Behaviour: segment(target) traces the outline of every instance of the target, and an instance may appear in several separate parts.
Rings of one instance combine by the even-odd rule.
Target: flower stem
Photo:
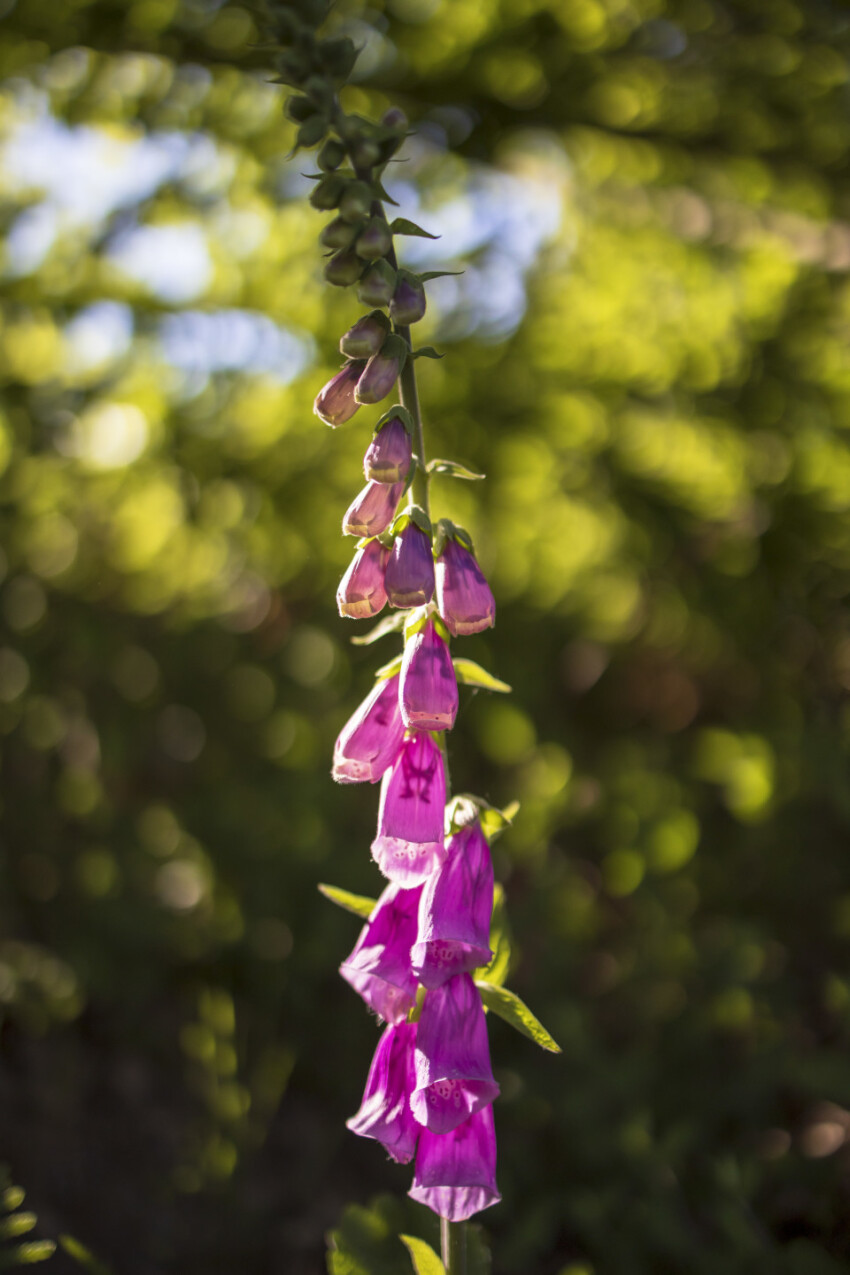
[[[424,510],[430,518],[429,497],[429,476],[425,469],[424,432],[419,401],[414,360],[408,355],[399,382],[401,404],[409,411],[414,423],[414,448],[419,461],[411,488],[411,496]],[[409,327],[394,325],[395,332],[404,339],[411,350],[412,346]]]
[[[442,1260],[448,1275],[466,1275],[466,1239],[465,1222],[453,1223],[441,1217],[441,1250]]]

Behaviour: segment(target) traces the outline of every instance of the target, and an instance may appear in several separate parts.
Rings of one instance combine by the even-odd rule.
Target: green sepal
[[[481,810],[480,817],[482,828],[487,839],[491,842],[512,823],[520,808],[520,803],[515,800],[502,809],[490,806]]]
[[[396,404],[381,417],[374,427],[373,438],[393,419],[398,418],[404,426],[409,436],[413,437],[415,429],[413,418],[409,411],[400,404]],[[382,311],[372,311],[376,315],[380,315],[382,319],[386,317]]]
[[[435,611],[432,617],[436,633],[448,645],[450,645],[452,636],[446,626],[439,614]]]
[[[383,617],[367,634],[351,636],[350,642],[357,646],[367,646],[372,644],[387,635],[399,632],[403,629],[406,617],[402,610]]]
[[[433,240],[439,239],[441,236],[432,234],[406,218],[395,218],[390,225],[390,230],[393,234],[422,237]]]
[[[415,1237],[403,1234],[398,1237],[406,1247],[411,1258],[415,1275],[446,1275],[446,1268],[437,1253],[425,1241]]]
[[[496,678],[474,661],[464,658],[459,658],[452,661],[458,681],[464,684],[500,693],[510,693],[512,689],[508,684]]]
[[[474,555],[474,548],[472,538],[466,530],[446,518],[441,518],[437,524],[434,543],[434,558],[439,558],[448,540],[454,539]]]
[[[369,917],[378,900],[364,896],[358,895],[331,885],[320,883],[318,889],[322,895],[340,907],[361,917]]]
[[[418,349],[412,352],[410,358],[415,359],[425,357],[430,359],[439,360],[446,356],[440,353],[432,346],[426,346]]]
[[[371,186],[376,198],[383,202],[394,206],[398,206],[398,201],[395,201],[387,192],[378,178],[374,178],[371,184]]]
[[[514,993],[505,988],[483,980],[476,980],[475,984],[480,994],[485,1008],[491,1010],[521,1033],[549,1052],[561,1054],[561,1048],[521,999]]]
[[[388,680],[394,676],[400,671],[403,660],[403,655],[398,655],[390,661],[376,670],[375,675],[376,680]]]
[[[431,280],[439,278],[462,275],[465,271],[430,271],[420,274],[419,278],[423,284]]]
[[[519,809],[519,803],[515,801],[501,810],[493,806],[483,798],[468,793],[454,795],[445,808],[445,825],[446,835],[450,835],[477,820],[488,842],[492,840],[511,824]]]
[[[485,480],[486,475],[473,471],[457,462],[440,458],[436,458],[427,463],[426,470],[427,474],[443,474],[471,481]]]
[[[504,888],[498,881],[494,886],[494,898],[491,919],[489,944],[493,955],[488,965],[481,967],[474,972],[474,977],[499,987],[503,986],[510,970],[512,951],[512,938],[508,924]]]
[[[404,639],[405,643],[424,628],[429,618],[430,612],[430,606],[426,605],[417,608],[408,613],[404,626]]]
[[[432,533],[432,525],[429,517],[419,505],[412,505],[396,516],[389,530],[390,536],[395,538],[411,521],[431,539]]]

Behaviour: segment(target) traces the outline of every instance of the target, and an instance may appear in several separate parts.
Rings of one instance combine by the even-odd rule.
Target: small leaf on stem
[[[355,894],[325,883],[320,883],[317,888],[328,899],[342,908],[362,917],[368,917],[375,907],[377,900],[369,897]]]
[[[476,986],[480,992],[483,1004],[516,1029],[547,1051],[560,1054],[561,1048],[521,999],[514,993],[505,988],[483,980],[476,980]]]
[[[410,1254],[416,1275],[446,1275],[446,1268],[438,1255],[425,1241],[409,1235],[398,1236],[407,1248]]]

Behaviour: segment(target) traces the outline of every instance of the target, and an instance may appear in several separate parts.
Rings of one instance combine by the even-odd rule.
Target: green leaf
[[[59,1236],[60,1247],[73,1258],[76,1262],[84,1267],[94,1275],[110,1275],[108,1268],[102,1263],[77,1239],[69,1235],[64,1234]]]
[[[411,1257],[416,1275],[446,1275],[446,1269],[442,1261],[435,1251],[424,1241],[415,1237],[402,1234],[400,1238],[407,1248]]]
[[[38,1240],[22,1244],[13,1249],[0,1253],[0,1269],[6,1269],[20,1265],[31,1264],[49,1259],[55,1251],[57,1245],[51,1240]]]
[[[478,473],[454,461],[437,458],[430,461],[426,467],[426,472],[436,474],[443,474],[471,481],[482,480],[486,477],[484,474]]]
[[[442,236],[432,234],[406,218],[396,218],[390,225],[390,230],[393,234],[422,237],[434,240],[438,239]]]
[[[504,890],[500,883],[496,883],[494,890],[494,899],[490,930],[490,947],[493,952],[493,957],[488,965],[479,969],[476,974],[481,980],[497,987],[503,986],[510,969],[512,949],[512,941],[507,918]]]
[[[443,277],[456,276],[463,274],[465,271],[431,271],[422,273],[419,277],[422,283],[424,283],[430,280]]]
[[[371,188],[378,199],[393,206],[398,206],[398,201],[396,201],[388,194],[380,181],[376,177],[371,184]]]
[[[360,646],[369,646],[387,634],[400,632],[404,628],[405,616],[403,610],[386,616],[366,634],[353,636],[350,640],[353,645]]]
[[[493,676],[475,662],[465,658],[453,659],[456,674],[459,682],[496,692],[507,693],[511,692],[511,687]]]
[[[490,842],[510,825],[520,809],[519,801],[514,801],[501,810],[490,806],[483,807],[480,812],[480,819],[483,832]]]
[[[400,671],[403,660],[403,656],[399,655],[376,670],[375,675],[376,680],[387,680]]]
[[[25,1198],[25,1191],[20,1186],[10,1186],[4,1190],[0,1196],[0,1207],[6,1211],[11,1211],[20,1207]]]
[[[426,346],[413,351],[410,357],[414,359],[425,357],[430,359],[439,360],[446,356],[440,353],[432,346]]]
[[[320,883],[317,888],[325,897],[342,908],[362,917],[369,917],[378,900],[364,896],[358,895],[324,883]]]
[[[333,1275],[410,1275],[409,1259],[398,1237],[401,1231],[408,1232],[416,1227],[416,1212],[410,1202],[389,1196],[382,1196],[370,1202],[369,1208],[353,1205],[345,1207],[338,1227],[329,1233],[328,1271]]]
[[[17,1212],[0,1223],[0,1240],[16,1238],[26,1234],[34,1228],[37,1222],[36,1214],[30,1212]]]
[[[483,980],[475,980],[484,1005],[546,1051],[561,1054],[561,1048],[521,999],[514,993],[505,988]]]

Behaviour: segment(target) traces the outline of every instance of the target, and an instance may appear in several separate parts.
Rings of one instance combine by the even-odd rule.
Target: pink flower
[[[455,636],[477,633],[493,625],[495,620],[495,603],[492,592],[472,553],[456,539],[448,538],[436,564],[436,594],[439,613],[450,633]]]
[[[479,994],[470,975],[465,973],[454,977],[427,993],[419,1022],[415,1056],[416,1086],[411,1098],[411,1109],[418,1122],[437,1134],[448,1133],[498,1096],[499,1088],[492,1075],[485,1018]]]
[[[407,887],[422,884],[445,857],[443,826],[445,798],[445,773],[441,751],[427,733],[414,732],[405,742],[391,769],[386,772],[382,781],[377,834],[371,848],[373,856],[382,872],[390,880]]]
[[[437,633],[433,620],[429,619],[423,628],[408,640],[405,647],[401,673],[400,693],[402,717],[407,727],[421,730],[438,731],[451,729],[454,724],[458,706],[458,692],[456,676],[447,644]]]
[[[378,540],[371,540],[356,553],[338,588],[337,601],[340,615],[352,618],[368,618],[379,613],[388,599],[384,585],[384,575],[388,553]]]
[[[485,1106],[447,1134],[439,1135],[424,1128],[420,1134],[413,1184],[408,1194],[418,1202],[426,1205],[440,1216],[452,1222],[465,1221],[478,1212],[499,1202],[501,1198],[496,1181],[496,1142],[492,1106]]]
[[[379,680],[340,733],[335,745],[332,776],[339,783],[377,782],[400,753],[404,737],[404,724],[401,717],[398,691],[399,679],[397,675],[390,678]]]

